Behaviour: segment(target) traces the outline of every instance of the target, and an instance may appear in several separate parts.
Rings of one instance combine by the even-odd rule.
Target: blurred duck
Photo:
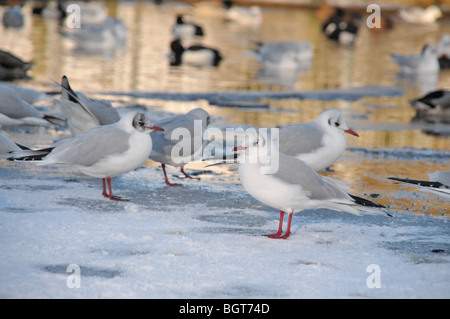
[[[418,75],[421,74],[434,74],[439,73],[440,69],[438,61],[438,51],[436,46],[432,45],[425,45],[422,50],[421,54],[404,55],[398,54],[392,54],[391,57],[395,63],[399,65],[401,69],[401,73],[409,75],[414,74]]]
[[[410,101],[411,106],[415,108],[416,112],[416,119],[424,119],[436,122],[435,120],[440,120],[437,122],[443,122],[450,123],[450,90],[437,90],[428,93],[421,97]]]
[[[14,6],[6,9],[3,14],[2,21],[4,27],[7,28],[22,28],[24,25],[24,16],[19,5]]]
[[[178,66],[182,64],[192,65],[197,66],[218,66],[223,58],[218,50],[201,45],[194,45],[184,48],[179,38],[171,42],[171,56],[170,65],[174,66]]]
[[[44,114],[28,103],[21,99],[15,90],[6,86],[0,86],[0,125],[3,126],[30,125],[50,126],[52,124],[59,124],[64,120],[58,117]]]
[[[326,37],[331,40],[335,41],[343,45],[351,45],[355,42],[362,16],[357,13],[351,13],[347,12],[340,8],[335,8],[334,12],[329,19],[322,24],[322,30]]]
[[[67,119],[68,125],[73,136],[78,135],[94,127],[105,125],[112,124],[120,120],[120,117],[117,111],[110,102],[103,100],[91,99],[81,92],[74,92],[70,86],[68,78],[64,75],[61,80],[61,89],[62,99],[54,99],[54,104],[60,107],[61,111]]]
[[[34,63],[30,62],[25,62],[19,58],[10,53],[6,51],[0,50],[0,80],[8,80],[21,79],[28,78],[27,72],[30,68],[34,66]]]
[[[179,15],[178,15],[176,20],[176,24],[174,25],[172,29],[172,33],[175,38],[186,39],[193,38],[191,37],[198,36],[203,36],[204,34],[202,27],[198,25],[192,23],[186,22],[183,20],[183,16]]]
[[[426,8],[414,7],[402,9],[399,10],[399,15],[402,20],[409,23],[426,24],[434,23],[436,20],[442,16],[441,10],[436,5],[432,5]]]
[[[223,0],[223,4],[226,10],[225,16],[227,20],[237,23],[244,26],[258,26],[262,23],[263,17],[262,12],[260,7],[256,6],[247,7],[235,6],[233,5],[233,1],[229,0]]]

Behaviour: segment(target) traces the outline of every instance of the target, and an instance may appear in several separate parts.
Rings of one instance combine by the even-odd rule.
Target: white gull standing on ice
[[[50,148],[32,151],[17,152],[10,160],[19,161],[38,161],[39,165],[66,164],[74,167],[84,174],[103,179],[103,196],[113,200],[124,200],[112,194],[111,178],[131,171],[139,167],[147,160],[152,148],[152,141],[149,133],[153,130],[164,130],[152,124],[143,113],[133,112],[126,115],[118,122],[108,125],[95,127],[79,135],[59,141]],[[108,181],[109,195],[106,190],[106,181]]]
[[[203,135],[210,122],[209,114],[204,110],[200,108],[196,108],[186,113],[167,118],[157,122],[156,125],[164,128],[164,132],[159,132],[155,131],[150,134],[153,142],[153,147],[149,158],[160,163],[163,170],[166,185],[171,186],[180,186],[181,184],[170,183],[167,176],[165,168],[166,164],[176,167],[180,167],[180,170],[186,178],[193,178],[184,172],[184,165],[190,162],[197,157],[200,157],[207,142],[203,140]],[[190,135],[184,137],[189,139],[182,141],[178,140],[179,136],[174,131],[178,129],[180,134],[186,133]],[[182,151],[187,151],[187,154],[180,154],[180,150],[177,150],[176,146],[181,146],[180,141],[185,147]],[[196,128],[194,126],[202,124]]]
[[[280,211],[280,219],[278,232],[267,236],[271,238],[285,239],[290,236],[291,221],[294,213],[307,209],[325,208],[331,210],[359,214],[360,210],[386,214],[378,208],[385,207],[362,198],[348,194],[345,190],[349,188],[345,183],[319,175],[302,161],[296,158],[277,152],[270,137],[259,134],[249,136],[244,146],[238,146],[234,149],[238,154],[239,164],[238,168],[240,180],[246,191],[257,200]],[[286,233],[282,235],[283,218],[285,213],[289,214],[289,218]],[[263,172],[273,164],[277,161],[278,167],[274,173]],[[269,153],[273,160],[276,156],[276,161],[267,162],[267,158],[263,157]]]

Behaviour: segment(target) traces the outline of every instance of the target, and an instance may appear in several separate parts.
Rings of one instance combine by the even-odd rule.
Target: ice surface
[[[164,100],[188,101],[207,100],[210,104],[223,105],[233,102],[254,102],[263,99],[303,99],[327,101],[334,100],[356,101],[365,97],[396,97],[401,96],[405,93],[402,89],[390,87],[373,85],[339,89],[317,90],[287,91],[227,91],[205,92],[141,92],[137,91],[133,92],[102,92],[102,94],[122,96],[129,96],[137,98]]]
[[[260,235],[274,232],[278,226],[278,212],[254,200],[243,191],[234,174],[218,169],[199,171],[199,180],[181,180],[184,186],[176,188],[165,187],[161,169],[154,166],[146,166],[112,180],[114,193],[129,199],[127,203],[110,201],[101,196],[101,181],[84,177],[64,168],[43,168],[23,169],[24,163],[7,163],[0,168],[2,179],[0,186],[0,297],[5,298],[450,298],[449,227],[445,220],[426,218],[397,212],[393,218],[369,214],[358,216],[324,210],[311,210],[294,215],[291,236],[288,240],[274,240]],[[80,288],[69,288],[67,266],[77,264],[81,271]],[[380,270],[380,288],[369,288],[367,266],[377,264]],[[179,172],[172,168],[169,175],[174,180]]]

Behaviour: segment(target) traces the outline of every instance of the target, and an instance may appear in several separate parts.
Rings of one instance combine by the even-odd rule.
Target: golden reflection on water
[[[6,30],[0,27],[1,49],[10,51],[26,60],[32,60],[37,63],[30,73],[32,80],[17,83],[41,89],[50,89],[65,73],[69,77],[72,87],[84,92],[124,92],[139,91],[178,92],[237,90],[319,90],[371,85],[379,85],[404,88],[405,94],[399,97],[375,97],[354,101],[266,100],[271,108],[258,110],[252,109],[216,107],[204,101],[186,103],[182,102],[139,100],[130,98],[129,102],[146,104],[150,110],[162,110],[175,113],[185,112],[196,106],[204,107],[217,121],[268,127],[311,121],[326,109],[335,108],[345,114],[349,125],[357,130],[361,137],[347,136],[348,148],[399,148],[408,147],[450,151],[449,137],[426,134],[420,127],[409,124],[415,113],[407,102],[425,92],[427,88],[450,88],[450,71],[441,71],[433,86],[433,78],[422,81],[397,77],[398,68],[391,60],[390,53],[419,53],[424,43],[437,43],[441,34],[450,32],[450,23],[439,23],[428,26],[397,23],[392,31],[374,33],[362,26],[354,48],[342,47],[325,39],[313,11],[307,10],[263,8],[264,22],[260,28],[243,28],[214,17],[197,16],[187,5],[156,6],[147,1],[106,1],[110,14],[124,20],[128,27],[127,47],[112,56],[91,56],[74,54],[70,41],[61,37],[58,21],[32,16],[30,2],[25,6],[26,24],[21,30]],[[427,179],[426,173],[449,169],[449,161],[443,164],[426,161],[363,158],[350,156],[348,151],[332,168],[336,171],[329,174],[349,184],[362,193],[378,193],[380,203],[396,206],[393,202],[405,202],[404,208],[415,203],[414,211],[438,214],[449,209],[447,204],[427,194],[425,200],[419,197],[410,198],[399,191],[412,189],[385,180],[388,175]],[[308,40],[315,46],[315,54],[311,69],[299,74],[291,87],[257,78],[259,65],[252,51],[257,41],[271,41],[294,40]],[[177,13],[189,13],[189,19],[202,25],[207,33],[201,43],[220,49],[225,59],[218,68],[170,67],[167,58],[171,36],[170,31]]]
[[[344,162],[339,161],[333,165],[335,172],[329,172],[321,173],[345,182],[351,186],[350,193],[362,196],[384,205],[395,211],[408,212],[418,214],[426,213],[436,216],[448,218],[449,210],[448,201],[434,195],[422,192],[411,186],[405,186],[388,179],[388,177],[395,176],[414,176],[414,179],[429,180],[427,173],[436,171],[448,170],[448,165],[438,164],[430,162],[412,161],[389,159],[378,160],[368,159],[351,159]],[[371,199],[371,194],[375,197]]]
[[[32,84],[37,85],[59,80],[62,74],[70,74],[71,81],[81,90],[102,91],[191,91],[269,89],[285,89],[282,85],[272,84],[254,78],[260,66],[251,51],[259,40],[308,40],[315,46],[315,53],[312,68],[308,71],[299,74],[292,88],[300,90],[339,88],[366,85],[393,85],[398,68],[390,59],[390,53],[418,53],[424,43],[436,43],[442,33],[450,32],[450,25],[445,23],[428,26],[416,26],[398,23],[392,31],[375,34],[363,27],[354,48],[342,47],[325,39],[320,30],[320,23],[311,10],[264,9],[264,24],[259,28],[242,28],[216,18],[196,17],[186,5],[156,6],[148,2],[106,1],[110,14],[124,20],[128,27],[129,35],[126,49],[112,57],[73,55],[70,42],[59,34],[60,28],[57,21],[30,15],[31,4],[25,6],[26,26],[19,30],[0,29],[2,40],[2,49],[11,51],[26,60],[32,60],[37,63],[30,73],[33,77]],[[176,68],[168,65],[167,55],[172,37],[170,31],[175,19],[175,14],[184,13],[190,14],[189,19],[201,24],[206,31],[204,39],[193,41],[219,48],[225,57],[218,69],[185,67]],[[450,82],[449,72],[440,72],[439,87],[448,86]]]

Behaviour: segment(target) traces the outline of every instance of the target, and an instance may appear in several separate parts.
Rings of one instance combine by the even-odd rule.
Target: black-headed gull
[[[112,194],[111,178],[131,171],[139,167],[147,160],[152,148],[152,141],[149,133],[154,130],[162,131],[163,129],[152,124],[143,113],[133,112],[126,115],[118,122],[108,125],[95,127],[79,135],[59,141],[50,148],[32,151],[17,152],[10,160],[19,161],[38,161],[38,165],[65,164],[75,167],[82,173],[92,177],[102,178],[103,184],[103,196],[113,200],[123,200]],[[106,181],[108,182],[109,194],[106,189]]]
[[[360,210],[372,212],[385,213],[378,209],[385,207],[362,198],[348,194],[345,190],[349,188],[345,183],[319,175],[302,161],[296,158],[277,152],[276,147],[272,142],[270,136],[265,136],[261,134],[255,134],[248,137],[244,146],[237,146],[234,150],[238,152],[239,163],[238,168],[240,180],[246,191],[257,200],[269,206],[280,210],[280,220],[278,232],[267,236],[271,238],[287,239],[291,233],[290,228],[293,213],[307,209],[324,208],[332,210],[358,214]],[[283,217],[285,213],[289,214],[289,218],[286,233],[282,236]]]
[[[174,66],[178,66],[183,64],[202,67],[211,66],[218,66],[223,58],[220,52],[216,49],[197,44],[196,45],[192,45],[186,48],[183,46],[180,39],[176,39],[171,42],[171,50],[170,65]]]
[[[447,200],[450,200],[450,171],[436,171],[436,172],[428,174],[429,178],[429,181],[421,180],[417,180],[406,178],[389,177],[389,179],[401,182],[407,185],[414,186],[420,190],[426,192],[436,195]]]
[[[398,13],[399,13],[400,18],[406,22],[410,23],[423,24],[428,24],[433,23],[442,16],[442,11],[436,5],[432,5],[426,8],[414,7],[400,9]]]
[[[184,114],[178,115],[164,119],[155,124],[164,128],[164,132],[153,132],[150,134],[153,142],[153,147],[149,157],[152,160],[160,163],[164,173],[165,183],[169,186],[179,186],[182,184],[174,184],[169,182],[165,168],[166,164],[176,167],[180,167],[180,171],[188,178],[193,178],[184,172],[184,165],[190,162],[201,154],[207,142],[203,140],[203,135],[210,122],[209,114],[204,110],[200,108],[196,108]],[[187,139],[180,141],[180,134],[186,134],[183,138]],[[178,146],[186,146],[181,150],[176,149]],[[180,154],[182,152],[187,152]]]
[[[345,150],[346,146],[346,140],[344,133],[359,136],[356,132],[352,130],[348,127],[344,118],[340,112],[336,110],[329,110],[324,112],[312,122],[294,124],[283,127],[279,132],[279,151],[287,155],[295,157],[303,161],[314,170],[319,171],[326,169],[340,157]]]
[[[69,128],[74,136],[86,131],[96,126],[112,124],[120,120],[120,117],[117,110],[113,107],[111,103],[105,100],[91,99],[81,92],[77,92],[73,91],[69,83],[68,78],[64,75],[61,80],[61,87],[62,99],[54,99],[53,103],[59,106],[67,120]]]
[[[26,62],[11,53],[6,51],[0,50],[0,80],[10,80],[28,78],[27,71],[34,66],[34,62]]]
[[[33,106],[21,99],[18,93],[11,87],[4,85],[0,85],[0,125],[5,126],[30,125],[36,125],[49,126],[52,124],[59,124],[64,120],[56,116],[44,114]]]
[[[408,75],[433,74],[437,74],[440,70],[440,66],[438,60],[438,51],[436,46],[432,45],[426,45],[422,48],[422,52],[419,54],[404,55],[400,54],[392,54],[391,57],[394,62],[401,68],[401,73]]]
[[[204,36],[204,32],[202,27],[193,23],[189,22],[185,22],[182,15],[178,15],[176,20],[176,24],[173,26],[172,30],[172,34],[175,38],[186,39],[193,38],[191,37],[198,36]]]

